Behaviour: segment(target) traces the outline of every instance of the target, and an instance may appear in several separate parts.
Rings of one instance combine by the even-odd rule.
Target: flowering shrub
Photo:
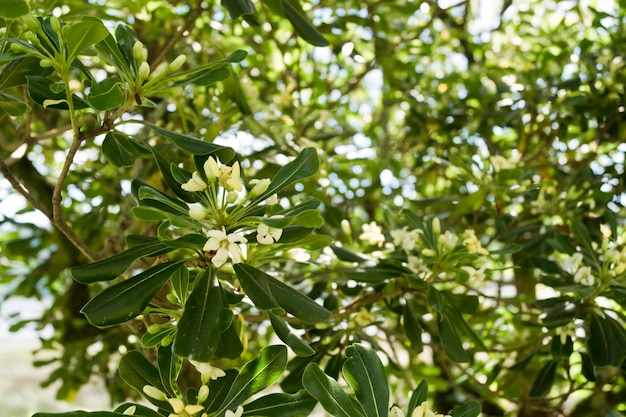
[[[11,189],[29,204],[23,212],[43,214],[46,227],[20,220],[20,212],[2,217],[0,267],[14,294],[55,298],[50,313],[37,321],[56,330],[43,346],[64,351],[50,380],[61,379],[60,398],[68,398],[93,375],[105,375],[115,404],[113,411],[39,412],[36,417],[67,416],[226,417],[331,415],[341,417],[612,416],[626,408],[622,384],[626,367],[626,232],[624,223],[623,64],[619,53],[626,41],[617,29],[625,13],[615,5],[615,16],[585,4],[540,7],[548,15],[568,22],[557,30],[538,21],[533,8],[505,3],[499,27],[476,36],[465,33],[472,1],[449,6],[439,2],[340,2],[332,6],[290,0],[259,2],[227,0],[180,5],[175,2],[88,2],[92,14],[77,17],[86,4],[16,1],[0,10],[3,27],[0,60],[0,170]],[[551,48],[538,40],[555,39]],[[590,24],[583,9],[597,18]],[[230,21],[242,16],[245,26]]]

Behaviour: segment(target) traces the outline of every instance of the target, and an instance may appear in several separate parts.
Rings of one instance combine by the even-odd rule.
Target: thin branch
[[[53,215],[39,200],[37,200],[11,172],[6,162],[3,158],[0,158],[0,171],[9,182],[13,188],[25,198],[32,206],[38,210],[43,214],[54,224]]]
[[[184,24],[180,27],[175,35],[167,44],[161,51],[161,52],[157,57],[151,64],[152,67],[155,68],[162,62],[164,61],[167,55],[174,47],[183,37],[185,32],[190,28],[193,23],[201,14],[203,10],[203,0],[198,0],[195,7],[189,14]]]

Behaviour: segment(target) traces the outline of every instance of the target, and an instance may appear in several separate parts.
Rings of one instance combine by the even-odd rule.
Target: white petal
[[[203,248],[204,251],[214,251],[219,249],[221,241],[219,239],[213,238],[209,238],[211,239],[208,239]]]
[[[228,259],[228,250],[220,247],[217,251],[216,253],[211,260],[214,265],[219,268],[220,267],[225,264]]]

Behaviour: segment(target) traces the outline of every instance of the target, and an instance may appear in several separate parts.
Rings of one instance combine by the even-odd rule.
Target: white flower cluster
[[[246,255],[248,239],[243,235],[243,227],[233,227],[229,222],[237,208],[241,208],[241,203],[233,208],[228,206],[240,200],[240,194],[243,190],[240,165],[237,161],[231,166],[219,164],[213,157],[209,157],[203,165],[203,174],[195,170],[187,182],[181,185],[182,189],[189,192],[202,193],[202,203],[190,204],[188,213],[189,217],[204,226],[207,240],[203,247],[204,251],[211,254],[211,261],[214,266],[219,268],[228,262],[239,264]],[[259,244],[268,245],[278,242],[283,233],[282,229],[269,226],[260,221],[256,227],[256,239]],[[268,188],[271,181],[267,179],[250,180],[251,187],[246,196],[246,200],[251,200],[263,194]],[[261,203],[268,205],[278,204],[278,198],[274,195]],[[227,231],[227,226],[235,231]]]
[[[190,361],[196,368],[201,375],[203,385],[200,388],[196,397],[196,404],[187,404],[178,397],[170,398],[162,391],[158,388],[151,385],[144,385],[143,390],[144,394],[151,398],[169,403],[173,411],[168,417],[206,417],[209,415],[205,411],[203,404],[207,399],[209,394],[209,388],[207,384],[210,380],[215,380],[226,375],[224,371],[209,364],[195,361]],[[224,417],[241,417],[244,411],[241,405],[235,411],[227,410]],[[135,411],[135,407],[130,407],[123,413],[129,415],[133,415]]]

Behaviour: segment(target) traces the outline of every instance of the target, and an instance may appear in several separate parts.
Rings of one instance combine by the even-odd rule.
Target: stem
[[[155,68],[162,62],[163,62],[167,55],[174,47],[183,37],[185,32],[191,27],[193,23],[201,14],[203,10],[203,0],[198,0],[195,7],[189,14],[185,22],[178,30],[174,37],[170,39],[170,40],[157,57],[150,65]]]

